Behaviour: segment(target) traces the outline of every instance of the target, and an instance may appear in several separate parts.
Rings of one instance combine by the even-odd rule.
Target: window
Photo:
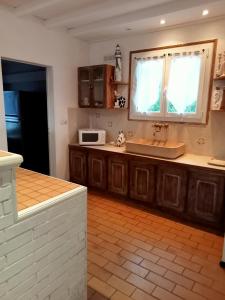
[[[215,40],[207,43],[202,42],[196,45],[186,45],[144,51],[137,51],[131,52],[130,72],[131,76],[130,81],[130,108],[129,115],[130,119],[141,120],[161,120],[179,122],[187,122],[204,123],[206,122],[211,76],[212,60],[216,42]]]

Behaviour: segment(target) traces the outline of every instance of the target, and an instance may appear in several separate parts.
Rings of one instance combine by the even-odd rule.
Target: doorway
[[[50,171],[49,160],[48,120],[47,86],[47,68],[42,66],[2,59],[2,71],[4,100],[6,127],[7,135],[8,151],[23,155],[24,160],[21,166],[22,167],[38,172],[49,175]]]

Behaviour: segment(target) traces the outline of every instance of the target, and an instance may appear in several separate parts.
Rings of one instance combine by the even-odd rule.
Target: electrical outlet
[[[112,121],[108,121],[107,125],[109,126],[107,127],[112,127],[112,123],[113,125]]]

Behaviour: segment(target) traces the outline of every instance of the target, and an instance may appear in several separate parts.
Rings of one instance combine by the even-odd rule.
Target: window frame
[[[129,70],[129,81],[128,104],[128,120],[141,121],[163,121],[179,123],[204,124],[208,123],[208,119],[212,90],[213,80],[215,61],[217,45],[217,38],[212,40],[200,41],[198,42],[182,44],[153,48],[140,50],[130,51]],[[189,114],[181,115],[174,113],[167,113],[167,103],[165,94],[165,88],[168,83],[169,69],[170,66],[168,56],[165,60],[164,66],[163,85],[162,93],[163,95],[163,100],[161,94],[161,104],[160,102],[161,109],[160,113],[139,113],[134,110],[132,106],[131,98],[132,94],[133,73],[133,62],[135,58],[142,58],[151,56],[159,56],[169,52],[170,53],[183,52],[187,51],[187,47],[191,47],[191,51],[197,51],[202,48],[206,49],[206,53],[203,57],[204,61],[203,67],[201,69],[201,74],[199,86],[202,86],[199,90],[202,94],[197,104],[197,115]],[[204,76],[202,76],[202,72],[205,72]],[[208,86],[208,88],[204,88],[204,86]],[[205,101],[202,99],[208,99]]]

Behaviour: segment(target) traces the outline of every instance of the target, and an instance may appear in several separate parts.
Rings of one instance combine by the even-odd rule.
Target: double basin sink
[[[166,142],[153,140],[143,139],[139,138],[136,138],[126,141],[126,152],[134,153],[143,155],[160,157],[163,158],[174,159],[184,154],[185,151],[185,147],[184,143],[175,142],[167,141]]]

